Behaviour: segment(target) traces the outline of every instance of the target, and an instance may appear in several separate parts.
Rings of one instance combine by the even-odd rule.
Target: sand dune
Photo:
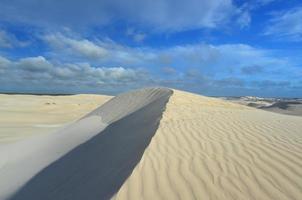
[[[9,143],[24,139],[31,136],[50,133],[55,131],[69,123],[74,121],[103,104],[111,98],[111,96],[82,94],[80,95],[53,96],[49,95],[12,95],[0,94],[0,143]]]
[[[280,101],[282,102],[278,102],[271,104],[273,105],[265,106],[260,107],[260,110],[261,109],[273,112],[292,115],[302,116],[302,102],[300,101]]]
[[[78,200],[83,199],[127,199],[132,200],[153,199],[298,199],[302,197],[302,117],[277,114],[213,98],[205,97],[181,91],[167,89],[150,88],[123,94],[111,100],[73,124],[56,133],[19,142],[0,149],[0,199],[23,199],[27,200],[54,199]]]
[[[215,99],[178,91],[174,92],[168,103],[159,127],[149,146],[146,150],[141,160],[127,180],[113,199],[222,199],[302,199],[302,118],[272,113]]]
[[[158,126],[161,115],[165,105],[172,91],[168,89],[162,89],[156,88],[131,92],[113,99],[106,103],[98,109],[84,117],[75,123],[61,130],[56,133],[37,137],[1,147],[0,156],[1,160],[0,169],[0,199],[26,199],[30,200],[51,199],[80,199],[98,199],[101,197],[107,199],[115,193],[123,182],[129,175],[140,159],[145,148],[149,143]]]
[[[290,115],[302,116],[302,99],[296,98],[263,98],[250,96],[246,96],[244,97],[219,97],[219,98],[243,105],[245,105],[256,108],[272,112]]]

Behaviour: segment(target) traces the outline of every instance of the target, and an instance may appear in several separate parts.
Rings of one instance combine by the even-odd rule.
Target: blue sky
[[[62,1],[46,0],[0,0],[0,91],[5,92],[73,93],[100,93],[115,94],[126,90],[148,86],[165,86],[195,92],[206,95],[223,96],[241,96],[246,95],[292,97],[302,97],[302,2],[298,0],[255,0],[251,1],[237,0],[117,0],[66,0]]]

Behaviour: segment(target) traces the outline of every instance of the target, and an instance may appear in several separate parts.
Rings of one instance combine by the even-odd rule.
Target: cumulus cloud
[[[10,43],[10,39],[7,35],[6,32],[0,30],[0,47],[9,48],[13,47],[12,46],[11,41]]]
[[[62,50],[66,51],[71,54],[75,54],[86,58],[93,59],[99,59],[105,56],[106,56],[107,52],[104,48],[86,39],[76,39],[64,36],[65,35],[58,33],[54,33],[56,34],[50,34],[43,36],[43,39],[51,46],[57,50]]]
[[[1,69],[7,68],[8,65],[9,67],[10,61],[4,57],[0,56],[0,69],[3,68]]]
[[[206,44],[180,45],[167,48],[135,47],[129,47],[118,44],[110,40],[87,40],[91,45],[101,49],[104,54],[97,59],[97,64],[104,66],[111,66],[140,67],[147,68],[155,73],[165,72],[167,75],[175,69],[182,72],[188,69],[193,69],[212,76],[217,75],[227,77],[232,73],[233,75],[251,74],[256,77],[263,68],[268,72],[274,70],[285,72],[284,66],[287,66],[288,71],[292,70],[290,61],[286,58],[279,55],[275,55],[270,49],[263,49],[244,44],[232,44],[216,45]],[[51,42],[55,52],[51,55],[53,60],[67,59],[68,62],[74,62],[74,60],[81,62],[85,62],[89,61],[94,62],[95,59],[84,57],[84,59],[75,59],[78,54],[78,50],[65,45],[63,40],[72,41],[80,45],[83,40],[80,38],[76,39],[65,36],[61,34],[56,34],[61,40],[56,37],[50,36],[44,36],[47,38],[56,38],[55,42]],[[56,49],[56,42],[60,42],[61,47]]]
[[[294,8],[284,12],[275,13],[267,26],[267,27],[264,33],[265,35],[274,36],[278,38],[287,39],[295,41],[301,41],[302,39],[302,20],[301,22],[302,16],[302,7],[297,7],[299,8]]]
[[[241,74],[242,68],[246,68],[246,66],[260,66],[257,68],[266,68],[269,70],[282,68],[282,66],[288,66],[288,60],[284,58],[276,56],[268,49],[262,49],[243,44],[229,44],[221,45],[199,44],[194,45],[190,45],[178,46],[157,52],[157,59],[161,65],[166,66],[176,67],[183,71],[188,68],[194,68],[200,71],[209,75],[229,76],[230,73],[234,73],[239,76]],[[164,61],[161,64],[161,57],[165,57]],[[248,69],[242,69],[246,71]]]
[[[29,57],[20,59],[19,61],[15,63],[17,67],[26,71],[35,72],[45,72],[49,70],[53,67],[52,64],[43,57],[41,56],[37,56],[39,57]]]
[[[94,67],[87,63],[53,63],[41,56],[33,57],[23,58],[15,61],[0,57],[0,69],[5,76],[0,76],[0,81],[1,89],[4,90],[8,87],[18,87],[16,89],[23,91],[25,87],[34,91],[38,89],[55,92],[61,91],[63,89],[69,90],[75,92],[80,92],[86,89],[96,92],[101,91],[109,87],[117,86],[124,87],[130,86],[135,87],[140,82],[147,79],[147,72],[141,69],[130,69],[122,67]]]
[[[51,44],[55,51],[60,51],[54,54],[54,59],[60,60],[62,56],[65,59],[71,56],[70,62],[74,61],[76,55],[83,56],[81,49],[87,54],[86,47],[87,49],[86,43],[88,43],[95,49],[100,52],[100,56],[85,57],[81,60],[82,62],[93,61],[97,58],[98,63],[103,65],[152,68],[152,70],[158,70],[162,71],[165,67],[178,68],[181,72],[188,68],[195,68],[200,70],[204,73],[215,74],[215,73],[228,75],[230,71],[238,72],[238,73],[250,70],[251,71],[253,69],[247,69],[247,66],[257,68],[268,68],[272,67],[276,68],[284,66],[288,64],[288,61],[284,58],[273,55],[269,49],[264,49],[256,48],[252,46],[244,44],[230,44],[218,45],[204,44],[182,45],[161,49],[146,47],[129,47],[118,44],[110,40],[106,40],[102,41],[98,40],[93,41],[80,38],[76,39],[65,36],[61,34],[52,34],[44,37],[47,42]],[[78,48],[73,48],[70,44],[76,43]]]
[[[19,88],[24,85],[33,89],[53,86],[51,91],[57,91],[63,88],[77,88],[77,91],[101,91],[105,88],[111,87],[111,91],[117,88],[131,88],[150,85],[160,85],[185,89],[208,90],[219,91],[223,88],[256,88],[261,86],[243,80],[248,77],[249,81],[261,82],[264,72],[267,80],[276,81],[283,77],[296,80],[296,75],[302,72],[293,62],[269,49],[258,48],[244,44],[233,44],[213,45],[204,43],[188,45],[181,45],[164,48],[140,47],[132,47],[121,45],[109,39],[100,40],[96,39],[89,40],[72,35],[65,35],[61,33],[50,33],[41,38],[52,47],[50,51],[43,56],[21,58],[14,61],[0,56],[0,73],[7,75],[0,78],[1,87]],[[78,49],[86,49],[87,45],[101,51],[100,57],[88,56]],[[121,67],[107,67],[109,66],[123,66]]]
[[[228,22],[236,13],[237,8],[231,0],[177,0],[179,1],[167,0],[156,1],[150,0],[134,0],[130,1],[116,0],[107,1],[105,0],[88,0],[90,1],[79,0],[75,1],[71,0],[60,1],[46,0],[42,1],[28,0],[25,2],[21,0],[15,0],[13,1],[5,1],[1,3],[0,17],[5,20],[23,22],[40,26],[47,26],[51,25],[55,26],[84,27],[84,26],[109,24],[120,20],[124,21],[128,24],[138,24],[142,26],[149,27],[153,30],[164,31],[176,31],[197,28],[216,28]]]
[[[155,54],[152,49],[148,48],[133,48],[121,45],[109,39],[102,40],[90,40],[81,38],[77,38],[74,36],[67,36],[60,33],[53,34],[48,34],[41,37],[50,46],[52,50],[48,52],[49,56],[55,59],[60,60],[64,60],[70,62],[78,61],[85,62],[97,62],[98,64],[109,65],[126,65],[130,67],[140,67],[148,61],[154,59]]]

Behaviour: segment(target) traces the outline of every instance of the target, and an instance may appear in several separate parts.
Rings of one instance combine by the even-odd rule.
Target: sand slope
[[[254,199],[260,200],[275,199],[302,199],[302,117],[283,115],[255,109],[217,99],[205,97],[175,90],[168,103],[159,127],[156,133],[138,165],[113,199],[127,199],[131,200],[148,199],[152,200],[157,199]]]
[[[108,199],[117,191],[139,161],[146,147],[149,143],[157,128],[163,111],[172,91],[168,89],[156,88],[150,88],[141,90],[130,92],[114,98],[96,110],[74,123],[55,133],[32,138],[19,142],[7,145],[0,146],[0,199],[44,200],[63,199],[77,200],[88,199],[93,200],[100,199]]]
[[[302,102],[300,101],[293,101],[295,102],[288,101],[285,101],[281,102],[277,102],[269,106],[263,106],[259,108],[261,109],[273,112],[285,114],[292,115],[302,116]]]
[[[50,133],[57,130],[67,124],[76,120],[100,106],[111,98],[111,96],[82,94],[78,95],[55,96],[45,95],[12,95],[0,94],[0,144],[3,143],[13,142],[24,139],[31,136]]]
[[[170,89],[150,88],[120,95],[85,116],[77,122],[54,134],[34,138],[5,146],[0,146],[0,199],[29,200],[53,199],[76,200],[87,199],[91,200],[112,198],[113,199],[145,200],[164,199],[260,199],[301,199],[302,195],[302,117],[284,115],[265,111],[217,99],[174,90],[172,95]]]
[[[218,98],[226,100],[232,102],[264,110],[272,112],[290,115],[302,116],[302,99],[296,98],[269,98],[257,97],[249,96],[246,96],[242,97],[218,97]]]

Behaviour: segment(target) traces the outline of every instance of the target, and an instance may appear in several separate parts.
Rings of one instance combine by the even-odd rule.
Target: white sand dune
[[[83,94],[77,95],[51,96],[49,95],[14,95],[0,94],[0,145],[4,143],[10,143],[27,138],[28,137],[43,134],[48,134],[57,130],[67,124],[78,119],[85,114],[95,109],[110,99],[112,96]]]
[[[265,111],[217,99],[174,90],[172,95],[169,89],[151,88],[124,94],[113,99],[72,125],[54,134],[23,141],[0,149],[0,199],[26,200],[57,199],[74,200],[87,199],[91,200],[112,198],[133,200],[150,199],[264,199],[301,199],[302,195],[302,117],[284,115]]]
[[[156,133],[138,165],[116,195],[115,199],[127,199],[131,200],[138,199],[204,199],[217,199],[221,200],[230,199],[255,199],[259,200],[294,199],[302,199],[302,117],[290,116],[273,113],[235,104],[218,99],[210,98],[175,90],[168,103],[159,127]]]
[[[131,92],[112,99],[96,110],[81,119],[75,123],[55,133],[32,138],[27,140],[7,145],[0,146],[0,156],[1,160],[0,167],[0,199],[44,200],[49,199],[71,199],[75,200],[88,199],[107,199],[114,194],[129,175],[140,159],[146,146],[148,145],[158,126],[160,118],[166,103],[172,91],[168,89],[154,88]]]

